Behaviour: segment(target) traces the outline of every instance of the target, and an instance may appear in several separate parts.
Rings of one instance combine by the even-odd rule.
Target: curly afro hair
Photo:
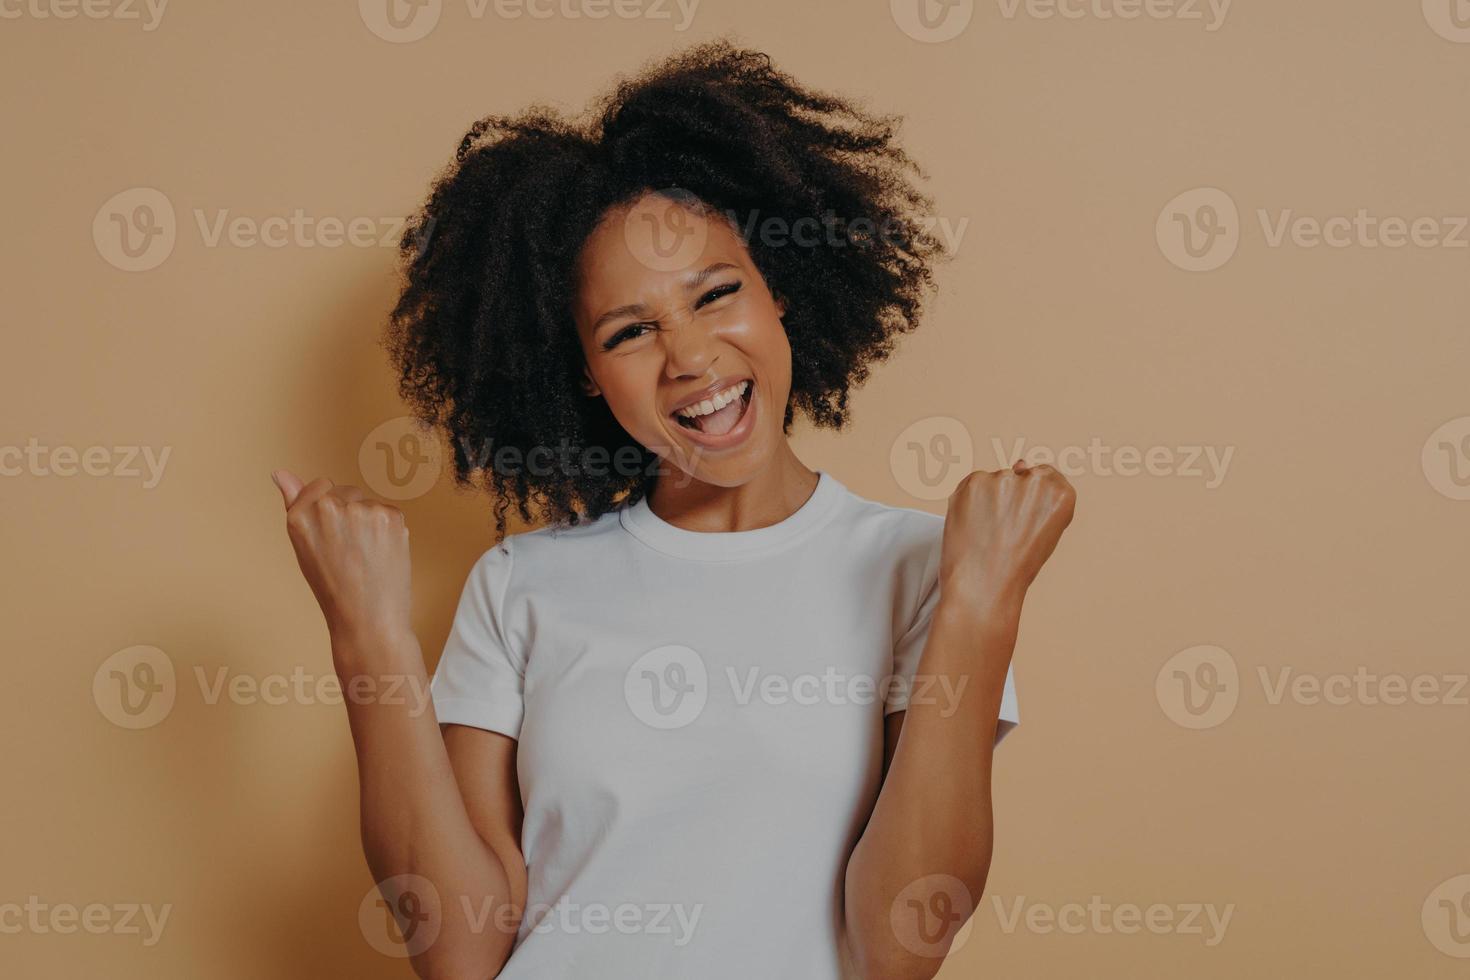
[[[405,284],[390,319],[386,344],[400,376],[400,392],[422,423],[443,428],[451,444],[457,485],[483,487],[493,496],[497,534],[505,535],[507,508],[514,503],[522,520],[574,525],[640,499],[654,488],[660,461],[621,427],[601,398],[588,397],[579,385],[584,361],[572,311],[579,251],[606,212],[655,191],[729,217],[771,291],[787,302],[784,321],[792,351],[792,387],[783,427],[789,433],[797,409],[818,426],[840,429],[847,423],[849,391],[866,380],[870,365],[888,357],[899,334],[915,329],[941,244],[929,231],[930,200],[910,180],[925,175],[895,141],[899,118],[872,116],[847,99],[807,89],[773,66],[768,56],[721,41],[698,45],[627,78],[575,119],[536,104],[517,116],[489,116],[473,124],[401,239]],[[553,466],[501,465],[503,459],[527,460],[536,448],[563,461]],[[833,225],[842,222],[841,238],[801,236],[799,229]],[[594,457],[637,465],[567,465]]]

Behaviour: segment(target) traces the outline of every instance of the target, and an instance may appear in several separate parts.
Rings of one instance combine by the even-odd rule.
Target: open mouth
[[[712,436],[722,436],[732,431],[741,421],[750,403],[754,386],[753,380],[745,379],[722,390],[710,398],[686,407],[673,413],[675,420],[683,427]]]

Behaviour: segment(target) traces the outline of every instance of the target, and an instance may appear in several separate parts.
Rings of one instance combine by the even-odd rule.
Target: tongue
[[[726,406],[711,414],[699,418],[701,430],[707,434],[722,435],[728,433],[737,423],[741,415],[744,401],[740,398],[733,398]]]

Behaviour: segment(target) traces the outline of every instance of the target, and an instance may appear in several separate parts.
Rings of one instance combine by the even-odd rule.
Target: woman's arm
[[[354,743],[360,783],[360,827],[365,857],[376,883],[407,874],[426,880],[434,891],[420,887],[404,906],[430,918],[419,920],[407,944],[416,973],[425,979],[486,980],[498,974],[509,956],[526,898],[526,868],[519,849],[520,806],[515,777],[515,741],[503,735],[450,725],[441,730],[427,696],[428,680],[417,640],[411,636],[333,642],[335,662],[345,692],[356,676],[364,690],[416,692],[395,701],[345,698]],[[402,903],[396,888],[384,888],[388,903]]]
[[[1075,493],[1062,476],[1050,467],[1027,469],[1020,464],[1012,471],[970,474],[949,499],[940,570],[940,596],[915,675],[950,683],[947,689],[966,692],[957,705],[912,701],[890,730],[892,756],[872,815],[848,862],[845,880],[845,939],[863,978],[894,980],[932,977],[984,891],[992,852],[991,770],[1001,700],[1026,591],[1072,517]]]
[[[442,734],[428,696],[428,678],[418,641],[410,630],[408,534],[399,510],[367,498],[360,490],[320,479],[305,487],[289,472],[276,475],[287,507],[287,525],[299,562],[328,622],[334,665],[342,685],[359,771],[362,839],[366,859],[388,907],[415,920],[403,934],[416,972],[422,977],[484,980],[498,974],[511,952],[525,899],[526,871],[519,848],[520,804],[515,781],[515,742],[505,736],[447,726]]]
[[[863,978],[932,978],[985,886],[992,852],[991,767],[1003,685],[1015,638],[1014,628],[985,621],[970,610],[940,601],[916,673],[926,678],[949,678],[955,689],[966,692],[954,706],[939,699],[925,699],[887,718],[892,758],[872,816],[849,861],[845,880],[847,939]]]

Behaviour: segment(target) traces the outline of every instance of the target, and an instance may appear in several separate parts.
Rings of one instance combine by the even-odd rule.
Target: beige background
[[[1468,873],[1470,706],[1450,695],[1467,659],[1467,488],[1470,261],[1467,184],[1470,29],[1456,30],[1447,2],[1238,1],[1221,21],[1202,3],[1121,20],[1128,0],[1090,0],[1073,19],[997,0],[953,7],[970,21],[949,41],[920,41],[913,4],[703,0],[682,32],[681,16],[515,18],[445,0],[435,28],[416,42],[385,41],[352,3],[170,4],[153,30],[120,16],[56,18],[46,0],[27,0],[0,20],[5,163],[3,447],[49,449],[0,478],[6,681],[0,689],[4,790],[0,904],[172,906],[160,942],[126,934],[0,933],[0,972],[17,977],[405,977],[408,967],[373,950],[357,925],[357,906],[371,885],[357,842],[354,764],[340,705],[207,702],[194,671],[252,678],[330,673],[324,630],[282,532],[272,466],[369,483],[358,454],[374,427],[403,414],[376,339],[395,290],[391,247],[213,243],[195,220],[293,214],[379,222],[410,212],[472,118],[539,100],[577,109],[617,72],[701,38],[733,32],[809,83],[857,95],[908,118],[904,136],[951,226],[969,221],[928,323],[858,396],[851,432],[800,436],[798,452],[867,497],[938,510],[902,460],[947,425],[986,470],[1002,445],[1169,447],[1168,475],[1123,475],[1091,463],[1078,476],[1079,516],[1028,605],[1016,666],[1025,722],[998,754],[998,855],[973,932],[943,977],[1461,977],[1470,969]],[[427,650],[438,652],[464,574],[491,537],[485,503],[440,482],[405,504],[414,534],[417,622]],[[1058,910],[1096,895],[1105,904],[1234,906],[1223,941],[1203,935],[1005,929],[991,897]],[[92,683],[105,659],[136,644],[158,647],[178,672],[173,710],[141,731],[114,725]],[[1423,704],[1273,702],[1257,671],[1322,677],[1359,670],[1434,678],[1441,695]],[[1433,220],[1443,244],[1270,244],[1280,216],[1352,216]],[[175,247],[152,270],[127,272],[110,215],[133,216],[139,187],[157,189],[174,209]],[[1239,673],[1201,729],[1182,726],[1175,654],[1218,645]],[[1239,215],[1223,214],[1218,269],[1185,272],[1174,214],[1202,220],[1200,187],[1222,190]],[[91,446],[169,448],[163,479],[50,472]],[[1222,482],[1188,473],[1184,447],[1234,451]]]

